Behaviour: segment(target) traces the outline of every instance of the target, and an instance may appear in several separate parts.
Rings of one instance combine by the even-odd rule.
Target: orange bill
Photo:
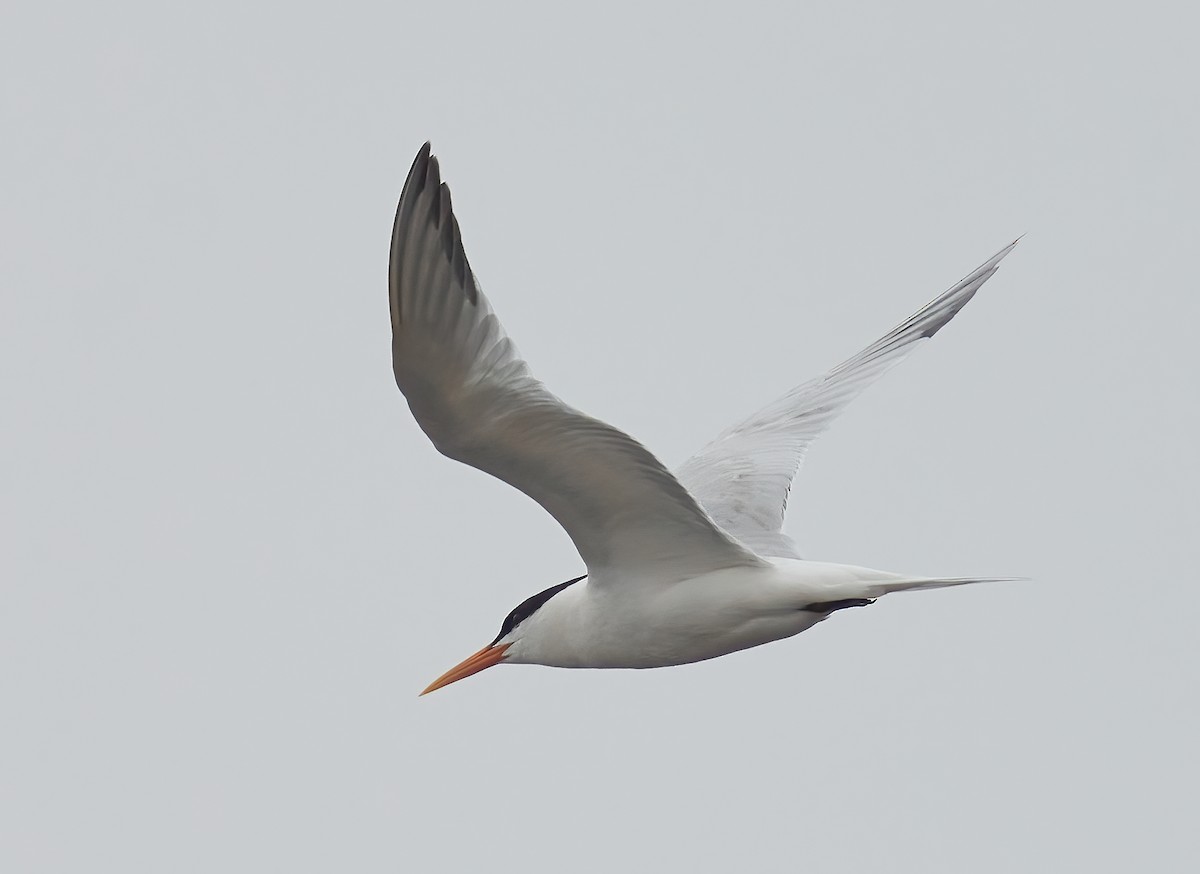
[[[499,644],[485,647],[445,673],[428,686],[420,695],[424,695],[469,676],[501,662],[507,649],[512,644]]]

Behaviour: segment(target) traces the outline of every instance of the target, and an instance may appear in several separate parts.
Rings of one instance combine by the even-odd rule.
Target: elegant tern
[[[530,596],[507,615],[496,639],[427,686],[422,695],[503,662],[582,668],[653,668],[701,661],[798,634],[842,609],[869,605],[885,594],[1011,578],[929,578],[805,560],[781,529],[789,489],[809,446],[853,398],[950,321],[995,271],[1015,241],[866,349],[726,430],[673,473],[632,437],[563,403],[536,378],[506,334],[469,265],[448,188],[427,142],[418,152],[403,187],[396,214],[390,250],[389,289],[394,375],[416,421],[441,453],[497,477],[538,501],[567,532],[585,563],[587,573]]]

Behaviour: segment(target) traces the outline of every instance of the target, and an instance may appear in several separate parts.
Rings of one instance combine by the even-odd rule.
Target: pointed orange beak
[[[420,693],[419,697],[462,679],[499,663],[503,660],[505,652],[512,644],[499,644],[485,647],[448,671],[441,676]]]

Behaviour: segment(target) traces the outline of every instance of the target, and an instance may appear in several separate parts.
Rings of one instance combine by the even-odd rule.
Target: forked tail
[[[871,596],[876,597],[895,592],[925,589],[933,589],[980,583],[1015,581],[1028,581],[1028,577],[948,577],[946,578],[917,578],[878,583],[871,586]]]

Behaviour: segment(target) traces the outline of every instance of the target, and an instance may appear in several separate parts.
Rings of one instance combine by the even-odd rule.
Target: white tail
[[[951,577],[949,578],[919,578],[880,583],[871,586],[871,597],[876,597],[895,592],[925,589],[933,589],[980,583],[1014,581],[1028,581],[1027,577]]]

